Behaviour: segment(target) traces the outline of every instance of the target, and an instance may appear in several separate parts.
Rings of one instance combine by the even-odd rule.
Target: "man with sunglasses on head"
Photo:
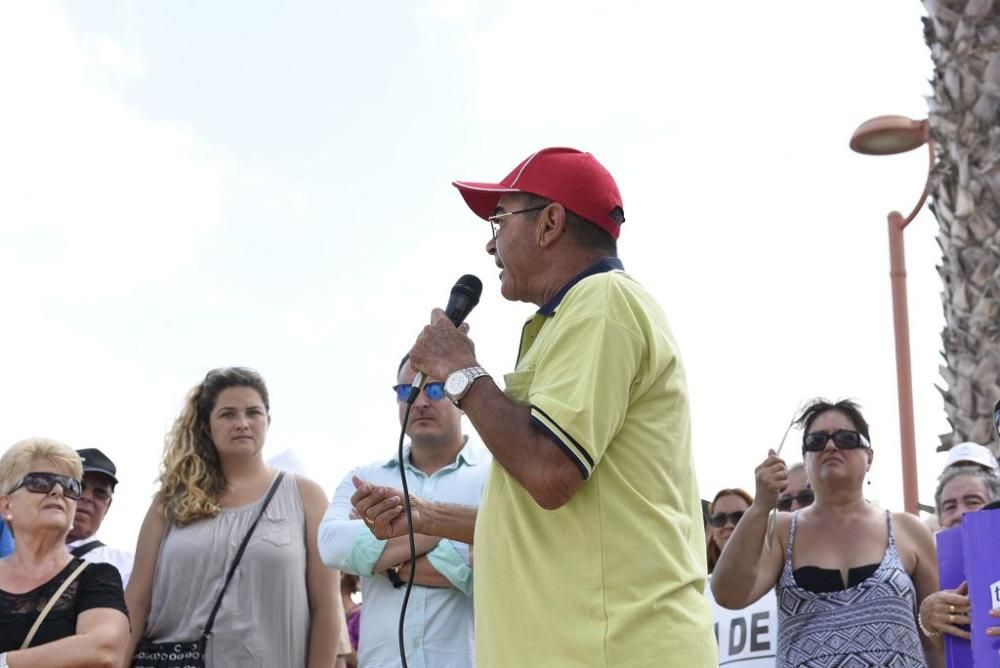
[[[78,501],[73,523],[67,538],[67,548],[72,555],[90,562],[111,564],[117,568],[121,576],[123,588],[127,586],[131,574],[134,557],[132,553],[106,545],[96,537],[112,502],[115,488],[118,482],[116,465],[102,452],[94,447],[77,450],[83,464],[83,475],[82,494]]]
[[[454,182],[472,212],[492,225],[485,249],[500,269],[500,292],[507,300],[528,302],[537,309],[522,328],[515,370],[497,381],[478,363],[472,340],[438,309],[411,349],[412,365],[429,376],[445,378],[448,396],[462,407],[495,460],[479,514],[416,499],[415,530],[429,527],[476,542],[476,658],[479,668],[523,665],[640,668],[669,665],[700,668],[718,665],[710,608],[703,595],[706,580],[705,547],[691,447],[689,406],[683,365],[665,315],[652,294],[627,273],[617,255],[617,237],[625,220],[622,199],[612,175],[591,154],[568,148],[546,148],[527,157],[499,183]],[[363,482],[354,498],[356,510],[372,520],[379,535],[401,535],[407,525],[397,491]]]
[[[405,636],[407,664],[412,668],[472,668],[474,661],[472,562],[469,544],[430,535],[415,535],[416,561],[412,561],[407,535],[379,541],[362,520],[352,513],[350,498],[355,491],[354,479],[364,479],[380,485],[400,487],[400,464],[396,454],[353,470],[341,482],[319,528],[319,551],[326,565],[361,576],[363,608],[358,651],[358,664],[367,668],[399,667],[398,620],[406,582],[414,571],[414,584],[407,607]],[[462,432],[461,411],[446,397],[442,380],[431,379],[413,402],[405,431],[410,440],[404,450],[404,467],[410,493],[443,503],[477,507],[486,479],[489,455]],[[415,375],[405,356],[397,371],[397,384],[393,387],[400,423],[404,419],[410,387]]]

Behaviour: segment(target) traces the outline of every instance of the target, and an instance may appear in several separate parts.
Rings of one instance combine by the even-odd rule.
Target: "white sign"
[[[706,587],[706,596],[712,604],[715,635],[718,643],[719,651],[719,666],[732,666],[732,668],[774,668],[777,645],[777,621],[776,600],[773,589],[755,603],[741,610],[729,610],[718,605],[712,596],[710,588]]]
[[[992,610],[1000,610],[1000,581],[996,581],[990,585],[991,598],[990,597]]]

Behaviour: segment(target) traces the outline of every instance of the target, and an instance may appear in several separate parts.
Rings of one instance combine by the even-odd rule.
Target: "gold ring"
[[[952,613],[949,615],[949,619],[950,623],[954,624],[955,615],[956,614]]]
[[[950,612],[953,616],[955,612],[955,606],[952,604],[949,605],[950,609]]]

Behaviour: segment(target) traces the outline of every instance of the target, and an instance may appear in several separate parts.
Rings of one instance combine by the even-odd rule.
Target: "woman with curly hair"
[[[322,564],[316,546],[317,528],[328,504],[324,491],[314,482],[300,476],[279,477],[279,472],[266,464],[261,454],[270,421],[268,392],[263,380],[253,369],[226,368],[210,371],[202,382],[192,389],[166,440],[159,488],[139,533],[134,570],[126,594],[133,621],[128,657],[132,656],[139,641],[160,642],[192,641],[200,638],[245,535],[251,536],[230,584],[223,595],[205,651],[207,666],[287,666],[291,668],[335,665],[342,620],[338,591],[338,573]],[[273,497],[266,503],[266,496],[276,483]]]

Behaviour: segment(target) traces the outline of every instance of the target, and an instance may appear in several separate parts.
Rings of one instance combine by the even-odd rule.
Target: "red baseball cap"
[[[611,174],[589,153],[570,148],[553,147],[539,150],[528,157],[498,183],[454,181],[453,185],[459,190],[470,209],[479,217],[485,219],[494,214],[500,197],[504,193],[525,193],[534,194],[561,204],[567,209],[608,232],[615,239],[619,238],[620,227],[624,220],[622,201],[618,188]]]

